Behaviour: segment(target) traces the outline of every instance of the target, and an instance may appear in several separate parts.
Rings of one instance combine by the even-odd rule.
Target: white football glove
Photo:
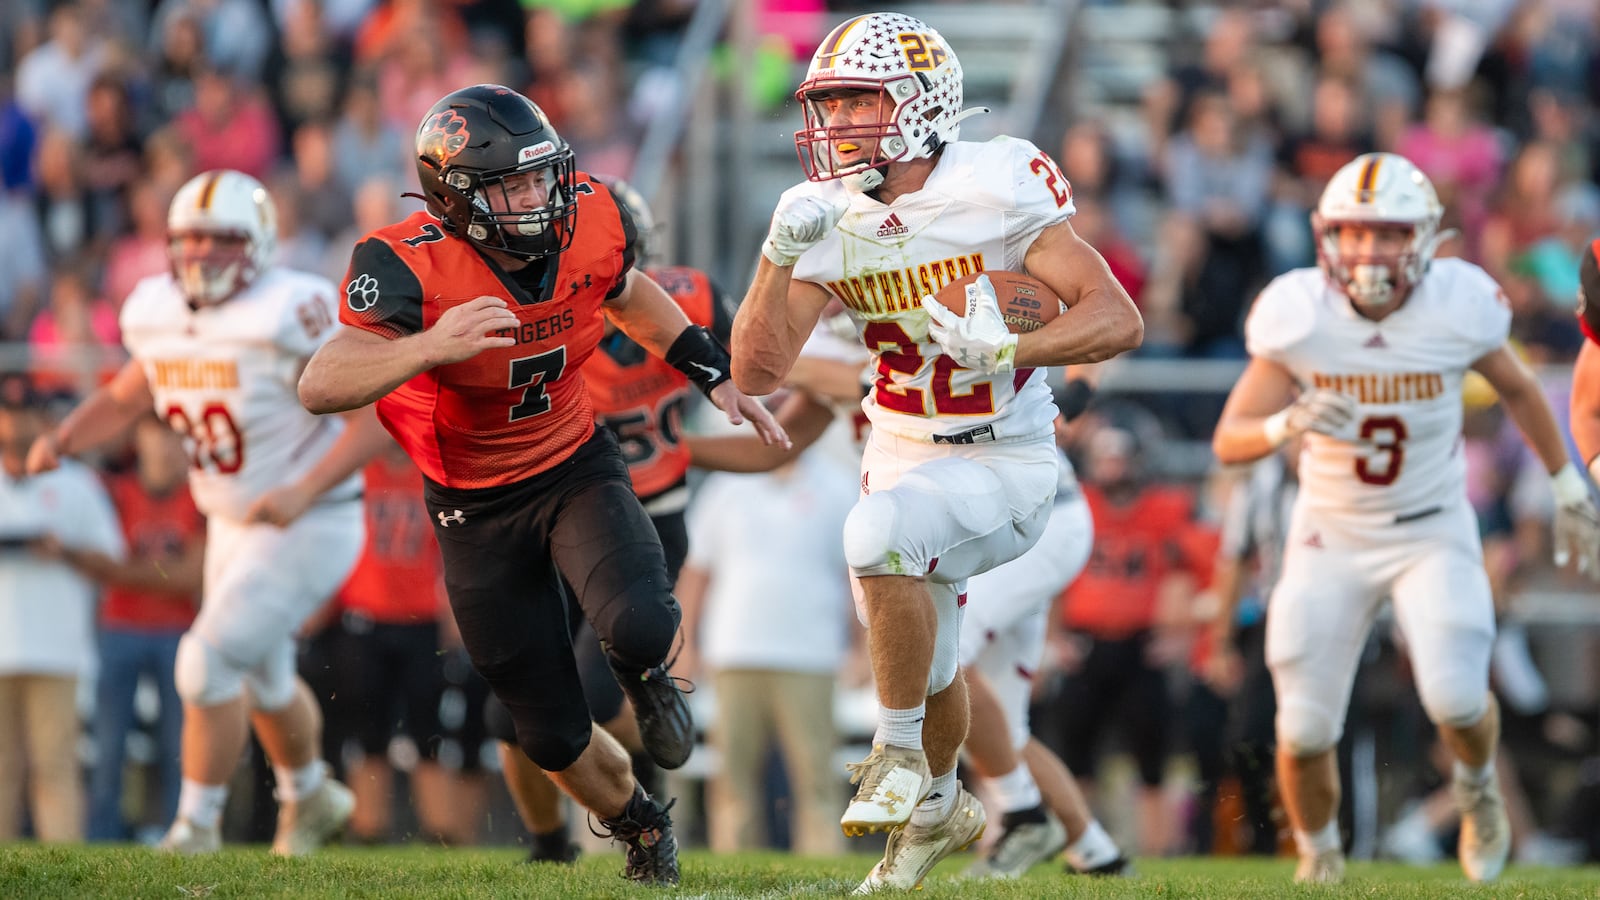
[[[987,275],[981,275],[966,287],[966,313],[963,317],[948,309],[930,294],[922,297],[922,305],[932,319],[929,328],[930,337],[943,349],[944,353],[963,367],[991,374],[1007,373],[1013,371],[1018,337],[1010,333],[1002,318],[993,286]]]
[[[791,266],[810,248],[820,241],[833,229],[849,207],[849,195],[840,195],[831,200],[811,194],[799,194],[781,199],[773,215],[768,236],[762,247],[762,253],[777,266]]]
[[[1587,482],[1570,461],[1552,477],[1552,488],[1557,504],[1553,525],[1554,560],[1557,567],[1563,567],[1575,559],[1578,572],[1600,580],[1600,514],[1591,498]]]
[[[1263,424],[1268,441],[1276,447],[1308,431],[1336,437],[1354,418],[1357,408],[1356,401],[1350,396],[1327,389],[1313,389],[1301,394],[1291,405],[1270,417]]]

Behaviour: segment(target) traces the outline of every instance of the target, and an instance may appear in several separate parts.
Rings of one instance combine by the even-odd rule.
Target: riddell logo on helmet
[[[545,141],[538,144],[521,148],[518,159],[519,163],[525,163],[549,154],[553,152],[555,147],[552,141]]]
[[[896,214],[891,213],[882,223],[876,233],[879,238],[904,235],[909,232],[909,228],[903,224]]]

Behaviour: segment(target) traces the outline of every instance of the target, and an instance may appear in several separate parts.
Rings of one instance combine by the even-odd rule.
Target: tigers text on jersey
[[[421,373],[378,401],[378,416],[429,479],[444,486],[471,489],[516,483],[559,464],[591,437],[595,426],[594,408],[579,372],[603,335],[603,301],[619,292],[633,260],[628,248],[634,226],[604,187],[581,172],[574,175],[578,209],[576,231],[571,247],[548,260],[540,296],[533,296],[463,239],[445,234],[435,216],[423,211],[369,234],[354,249],[339,314],[345,324],[393,339],[431,327],[446,310],[484,295],[503,298],[521,322],[514,347],[488,349],[462,362],[435,367]]]
[[[1462,378],[1473,363],[1506,343],[1511,313],[1496,283],[1478,267],[1454,258],[1436,259],[1403,304],[1379,323],[1359,316],[1346,296],[1331,286],[1319,268],[1301,268],[1277,278],[1259,296],[1245,325],[1249,353],[1284,365],[1303,389],[1324,388],[1347,394],[1358,403],[1355,419],[1338,438],[1308,433],[1300,464],[1300,502],[1319,511],[1389,524],[1460,502],[1465,492],[1465,458],[1461,450]]]
[[[581,370],[599,422],[614,431],[638,496],[645,501],[682,483],[690,464],[688,448],[681,443],[682,417],[692,389],[687,376],[664,360],[651,354],[619,331],[603,339],[598,352],[591,355]],[[693,324],[708,327],[726,344],[732,320],[705,273],[686,267],[658,267],[646,272],[674,299]]]
[[[985,143],[948,143],[923,188],[885,205],[865,194],[851,193],[837,181],[799,184],[785,195],[848,196],[851,205],[834,230],[799,258],[793,278],[816,283],[844,303],[873,357],[878,379],[863,406],[875,427],[904,438],[942,443],[1037,439],[1049,434],[1056,411],[1042,370],[1022,369],[1003,375],[989,375],[957,366],[928,335],[929,317],[920,304],[921,297],[962,276],[987,269],[1021,271],[1028,248],[1046,227],[1069,218],[1075,211],[1068,184],[1050,157],[1025,140],[1001,136]]]
[[[190,483],[195,503],[206,515],[241,521],[253,501],[266,491],[298,480],[323,457],[345,426],[341,417],[312,415],[298,402],[297,382],[303,362],[337,330],[334,286],[324,278],[274,266],[265,271],[240,293],[218,304],[192,308],[169,273],[148,277],[137,285],[123,306],[120,324],[126,349],[144,370],[158,415],[183,437],[191,460]],[[359,473],[327,492],[328,500],[355,499],[361,490]]]

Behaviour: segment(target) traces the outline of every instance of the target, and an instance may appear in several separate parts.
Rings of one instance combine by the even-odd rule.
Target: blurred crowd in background
[[[410,136],[436,98],[467,83],[504,82],[542,105],[587,172],[627,177],[695,0],[6,0],[0,21],[0,372],[27,374],[0,382],[0,448],[8,457],[121,361],[117,309],[138,279],[167,270],[165,213],[174,190],[196,171],[234,167],[267,183],[280,213],[279,262],[340,280],[356,236],[417,209]],[[1477,261],[1499,281],[1515,314],[1512,336],[1532,363],[1567,365],[1583,340],[1572,317],[1579,253],[1600,231],[1600,7],[1586,0],[1459,3],[1394,0],[1168,3],[1175,12],[1166,75],[1147,84],[1136,116],[1112,120],[1091,107],[1072,109],[1029,137],[1055,152],[1077,198],[1076,228],[1102,252],[1144,313],[1148,332],[1135,360],[1243,360],[1242,315],[1267,279],[1317,260],[1308,215],[1329,175],[1360,152],[1389,149],[1411,158],[1434,180],[1458,236],[1440,251]],[[1106,395],[1073,427],[1070,451],[1097,506],[1096,551],[1086,574],[1060,597],[1047,669],[1037,678],[1035,730],[1070,763],[1125,844],[1142,854],[1276,852],[1285,837],[1270,789],[1271,697],[1260,661],[1260,618],[1294,466],[1280,457],[1249,471],[1177,472],[1162,461],[1167,442],[1208,438],[1217,402],[1155,391]],[[82,504],[80,530],[51,542],[0,540],[0,842],[27,834],[64,839],[143,840],[169,822],[177,785],[171,653],[197,602],[199,522],[181,481],[181,452],[165,429],[148,427],[122,451],[97,458],[102,500]],[[350,836],[361,841],[510,842],[520,837],[483,745],[481,685],[453,641],[417,474],[402,457],[377,461],[369,472],[369,555],[349,587],[306,629],[302,671],[325,705],[330,753],[362,800]],[[1546,565],[1551,502],[1544,479],[1484,388],[1470,393],[1466,446],[1490,569],[1505,613],[1494,678],[1506,714],[1508,787],[1519,859],[1551,863],[1600,859],[1600,700],[1591,626],[1541,641],[1521,597],[1582,590]],[[1404,646],[1375,638],[1344,748],[1351,855],[1440,859],[1454,843],[1427,722],[1407,685]],[[794,128],[800,116],[786,99],[818,37],[860,3],[770,0],[756,5],[780,33],[764,43],[782,88],[757,95]],[[765,476],[731,476],[704,504],[800,495],[795,509],[818,509],[827,478],[854,485],[848,462],[832,459]],[[773,772],[770,832],[732,834],[699,817],[682,833],[717,845],[832,846],[786,822],[786,783],[832,779],[847,796],[842,767],[820,773]],[[812,580],[842,617],[837,655],[819,654],[821,671],[838,671],[839,742],[857,742],[850,704],[872,698],[837,601],[843,567],[788,575]],[[68,551],[76,539],[170,566],[177,595],[99,588],[111,576]],[[228,827],[239,838],[270,833],[267,774],[244,768]],[[7,684],[35,676],[62,680],[79,699],[47,710],[16,708]],[[93,633],[65,634],[46,626],[66,604],[95,609]],[[717,778],[715,733],[674,792]],[[79,749],[62,772],[29,764],[64,739]],[[841,512],[803,519],[804,527],[839,531]],[[696,652],[694,679],[720,664],[714,652]],[[1564,411],[1566,389],[1556,367],[1551,404]],[[938,3],[917,13],[939,28]]]

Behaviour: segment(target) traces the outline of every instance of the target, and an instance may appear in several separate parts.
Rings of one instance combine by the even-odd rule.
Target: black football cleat
[[[671,676],[663,664],[632,675],[619,672],[618,678],[633,707],[645,750],[660,768],[671,770],[681,767],[688,759],[694,747],[695,731],[692,715],[685,697],[686,691],[678,686],[681,680]]]
[[[673,831],[669,811],[675,800],[661,805],[638,787],[621,815],[616,819],[599,818],[601,830],[594,833],[625,843],[626,858],[622,876],[636,883],[656,885],[675,885],[679,882],[678,845]]]

